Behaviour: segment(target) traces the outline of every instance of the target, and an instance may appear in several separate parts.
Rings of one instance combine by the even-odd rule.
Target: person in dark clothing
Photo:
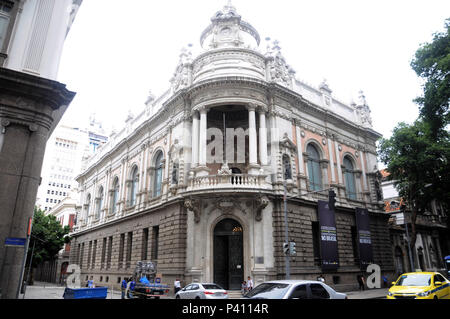
[[[357,274],[357,280],[359,285],[359,289],[360,291],[364,291],[365,289],[365,280],[363,275],[359,274],[358,276]]]

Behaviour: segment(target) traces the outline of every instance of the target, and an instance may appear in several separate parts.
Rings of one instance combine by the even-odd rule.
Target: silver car
[[[228,299],[227,291],[218,285],[213,283],[191,283],[182,289],[178,291],[175,295],[175,299]]]
[[[265,282],[259,285],[245,295],[244,298],[259,299],[347,299],[346,294],[337,292],[327,285],[319,281],[297,280],[278,280],[276,281],[271,281]]]

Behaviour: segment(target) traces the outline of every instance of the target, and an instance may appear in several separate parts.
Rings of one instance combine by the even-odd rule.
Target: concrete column
[[[265,167],[268,163],[267,152],[268,154],[267,147],[267,135],[266,120],[265,111],[260,109],[259,114],[259,120],[260,124],[259,129],[259,138],[260,164]]]
[[[360,154],[361,165],[362,173],[363,187],[363,191],[367,191],[368,190],[366,174],[365,163],[365,153],[361,151]]]
[[[256,165],[257,163],[257,141],[256,126],[255,109],[256,107],[252,105],[251,104],[248,108],[249,114],[249,161],[250,165]]]
[[[335,141],[335,148],[337,164],[338,179],[338,183],[341,185],[343,185],[343,179],[341,165],[339,149],[338,143],[339,142]]]
[[[332,142],[330,138],[328,138],[329,159],[330,161],[331,179],[331,183],[334,184],[336,183],[335,168],[333,156],[333,147]]]
[[[297,144],[297,148],[299,167],[299,172],[301,175],[305,175],[305,169],[303,157],[303,149],[302,145],[301,128],[298,126],[296,126]]]
[[[202,166],[206,166],[207,160],[207,156],[206,152],[207,148],[207,110],[203,108],[200,112],[200,118],[199,139],[199,165]]]
[[[199,113],[195,112],[192,118],[193,118],[192,123],[192,156],[191,163],[192,163],[191,167],[193,168],[197,167],[198,163],[199,149],[199,121],[198,114]]]

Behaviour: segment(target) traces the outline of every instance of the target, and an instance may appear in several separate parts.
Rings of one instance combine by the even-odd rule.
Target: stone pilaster
[[[27,221],[33,214],[37,192],[41,179],[40,174],[47,140],[51,132],[74,97],[75,93],[68,91],[62,83],[2,68],[0,68],[0,130],[0,191],[0,240],[3,244],[6,237],[26,238]],[[6,247],[2,244],[0,248],[0,286],[2,293],[2,298],[17,298],[24,254],[24,249]]]

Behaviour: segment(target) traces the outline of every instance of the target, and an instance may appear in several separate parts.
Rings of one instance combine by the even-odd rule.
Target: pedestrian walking
[[[363,275],[359,274],[358,276],[357,274],[357,280],[359,285],[359,289],[360,291],[364,291],[365,289],[365,280]]]
[[[247,292],[251,291],[253,288],[253,282],[250,276],[248,276],[247,283]]]
[[[179,279],[177,278],[174,282],[174,294],[176,294],[181,288],[181,283]]]
[[[127,288],[127,280],[125,277],[122,281],[121,286],[121,299],[125,299]]]
[[[133,292],[134,294],[135,285],[136,283],[134,278],[131,278],[131,280],[129,286],[128,293],[128,297],[129,299],[133,299],[134,297]]]

